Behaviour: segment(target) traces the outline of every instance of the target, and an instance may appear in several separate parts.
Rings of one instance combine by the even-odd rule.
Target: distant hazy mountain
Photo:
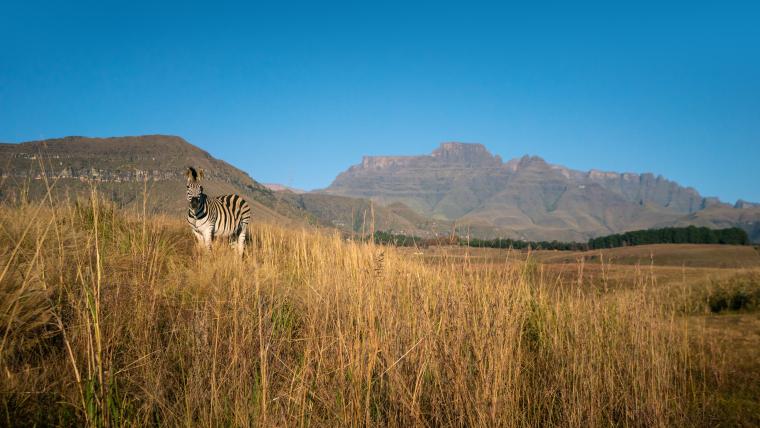
[[[722,203],[715,198],[703,198],[697,191],[656,175],[595,171],[583,172],[548,163],[537,157],[525,157],[504,162],[480,144],[444,143],[429,155],[417,156],[369,156],[339,175],[323,193],[372,199],[382,204],[403,203],[419,214],[484,230],[529,239],[585,240],[590,237],[666,224],[695,224],[699,222],[692,216],[703,211],[710,214],[714,224],[739,224],[731,221],[741,209]],[[741,227],[752,229],[748,223]],[[743,202],[741,206],[753,205]]]
[[[760,203],[754,203],[740,199],[734,204],[734,208],[758,208],[760,207]]]
[[[298,194],[306,193],[306,191],[288,186],[276,183],[264,183],[262,185],[275,192],[287,191]]]
[[[185,193],[185,171],[188,166],[204,168],[207,179],[204,186],[210,195],[240,193],[251,203],[254,217],[259,220],[274,221],[303,220],[308,214],[276,198],[272,191],[258,183],[242,171],[175,136],[149,135],[148,136],[103,138],[70,137],[14,144],[0,144],[0,198],[11,199],[27,196],[34,198],[44,194],[43,170],[52,183],[54,177],[61,177],[55,188],[56,196],[73,196],[79,193],[89,191],[91,184],[97,185],[99,192],[126,209],[142,207],[144,188],[148,189],[148,208],[153,212],[160,212],[184,216],[187,205]]]

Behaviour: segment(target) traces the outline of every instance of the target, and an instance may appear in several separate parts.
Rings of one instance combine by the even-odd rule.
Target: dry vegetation
[[[627,265],[644,264],[653,264],[657,266],[711,268],[750,269],[760,268],[760,255],[754,247],[750,246],[707,244],[655,244],[599,250],[594,250],[583,252],[544,252],[540,260],[547,263],[572,262],[583,256],[588,261],[597,263],[604,262]]]
[[[582,263],[563,275],[524,256],[500,263],[476,264],[464,257],[428,263],[398,249],[348,242],[335,235],[255,224],[247,257],[239,262],[225,245],[208,254],[197,253],[183,221],[118,212],[94,197],[89,201],[0,206],[0,424],[16,425],[191,426],[675,426],[758,423],[752,385],[740,391],[738,383],[755,380],[758,366],[750,362],[737,377],[735,362],[723,352],[725,335],[709,334],[720,327],[709,312],[718,290],[731,298],[736,295],[733,279],[690,287],[684,282],[670,288],[658,282],[655,269],[629,269],[627,287],[590,287]],[[727,312],[753,315],[758,279],[746,272],[739,287],[750,302]]]

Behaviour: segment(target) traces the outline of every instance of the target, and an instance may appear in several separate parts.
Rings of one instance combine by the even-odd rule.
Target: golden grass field
[[[223,244],[208,254],[198,251],[183,220],[120,211],[94,197],[88,201],[0,206],[0,424],[15,426],[502,426],[747,426],[760,425],[760,311],[760,257],[752,247],[638,248],[584,254],[451,248],[401,249],[347,241],[337,233],[254,224],[246,257],[241,261]]]

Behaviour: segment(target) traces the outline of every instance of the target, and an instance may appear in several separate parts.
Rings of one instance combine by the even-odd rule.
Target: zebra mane
[[[185,174],[189,183],[192,182],[196,182],[204,178],[204,171],[201,167],[197,172],[196,169],[192,167],[188,167],[188,168]]]

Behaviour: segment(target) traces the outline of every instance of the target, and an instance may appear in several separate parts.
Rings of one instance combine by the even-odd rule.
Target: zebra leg
[[[199,247],[203,247],[204,245],[204,238],[202,234],[194,230],[193,229],[193,234],[196,240],[196,242]]]
[[[206,250],[210,251],[212,247],[212,242],[213,236],[210,230],[208,230],[203,232],[203,242],[206,249]]]
[[[242,226],[241,224],[241,229],[239,234],[237,238],[237,249],[238,253],[242,258],[244,251],[246,237],[246,233],[247,225],[243,224]]]

